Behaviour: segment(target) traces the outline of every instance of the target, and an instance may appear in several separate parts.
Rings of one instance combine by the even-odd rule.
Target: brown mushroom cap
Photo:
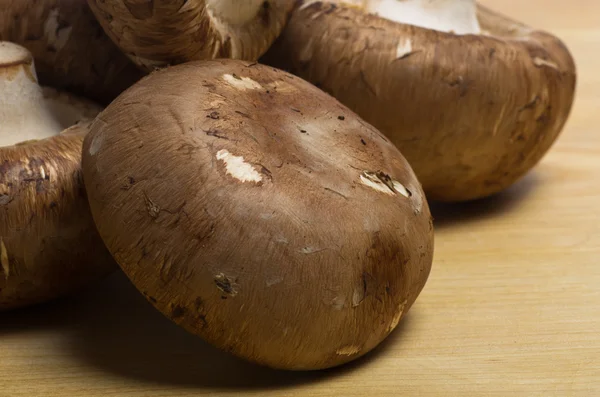
[[[261,61],[289,71],[311,82],[335,97],[385,134],[398,146],[411,165],[430,199],[457,201],[486,197],[507,188],[534,167],[549,149],[563,128],[572,107],[576,82],[575,64],[567,48],[554,35],[531,29],[480,6],[475,9],[481,33],[460,35],[394,22],[365,12],[359,8],[324,2],[303,2],[293,13],[280,38]]]
[[[314,369],[339,365],[366,354],[388,336],[416,300],[429,275],[433,249],[433,229],[428,205],[418,181],[397,148],[376,130],[330,96],[306,82],[287,73],[266,66],[234,60],[192,62],[155,72],[125,92],[98,117],[84,143],[83,170],[92,213],[102,238],[126,274],[151,303],[173,321],[216,346],[253,362],[284,369]]]
[[[38,86],[31,54],[23,48],[10,43],[0,43],[0,159],[0,311],[43,302],[74,291],[114,270],[115,266],[96,231],[89,210],[80,170],[81,146],[90,121],[101,109],[96,105],[51,89],[43,89]],[[18,143],[19,136],[26,142]]]
[[[181,0],[171,1],[165,0],[143,1],[121,0],[87,0],[90,6],[107,33],[120,48],[137,64],[149,70],[171,64],[177,64],[192,60],[198,60],[218,58],[231,58],[249,60],[255,60],[263,54],[277,37],[283,27],[295,0]]]
[[[107,36],[84,0],[49,0],[35,1],[13,0],[0,0],[0,41],[14,42],[27,48],[33,55],[41,84],[74,93],[93,100],[105,105],[144,75],[118,48]]]

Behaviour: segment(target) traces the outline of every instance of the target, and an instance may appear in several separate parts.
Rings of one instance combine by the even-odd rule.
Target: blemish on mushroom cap
[[[276,276],[266,280],[266,285],[267,287],[271,287],[282,282],[283,282],[284,279],[283,276],[279,275],[277,276]]]
[[[237,295],[238,291],[236,290],[234,280],[222,273],[218,273],[220,274],[215,275],[214,280],[216,287],[221,291],[229,296],[233,297]]]
[[[243,90],[259,90],[263,88],[261,84],[248,77],[241,77],[234,74],[224,74],[223,79],[230,85],[238,89]]]
[[[396,59],[402,59],[412,54],[413,53],[412,42],[410,38],[405,38],[403,39],[401,38],[398,43],[396,51]]]
[[[257,183],[262,181],[262,175],[250,164],[246,163],[243,157],[233,155],[225,149],[221,149],[216,156],[217,160],[222,160],[225,164],[227,173],[233,177],[243,182],[253,182]]]
[[[361,350],[359,346],[353,345],[349,345],[338,349],[336,352],[337,355],[348,356],[350,356],[358,354]]]
[[[65,45],[69,39],[73,29],[72,26],[64,26],[60,20],[60,10],[57,8],[53,8],[50,12],[44,26],[44,34],[47,40],[48,45],[58,51],[60,51]]]
[[[545,66],[556,70],[560,70],[557,64],[551,61],[546,60],[539,57],[534,57],[533,60],[534,65],[541,67]]]
[[[10,265],[8,257],[8,253],[6,247],[2,238],[0,236],[0,264],[1,264],[5,279],[8,279],[10,275]]]
[[[404,185],[397,181],[392,179],[386,174],[379,172],[374,172],[364,171],[360,176],[360,180],[363,185],[370,187],[378,191],[389,195],[393,195],[399,193],[405,197],[409,198],[412,194]]]
[[[400,321],[404,313],[405,308],[407,304],[407,300],[404,300],[400,305],[392,320],[388,329],[388,333],[392,331],[396,328]]]
[[[89,153],[90,155],[94,156],[101,150],[103,142],[103,135],[99,134],[99,135],[94,136],[89,148]]]

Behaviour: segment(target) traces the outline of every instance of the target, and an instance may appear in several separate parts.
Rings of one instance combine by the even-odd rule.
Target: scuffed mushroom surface
[[[83,169],[92,212],[102,238],[126,274],[153,305],[179,325],[223,349],[248,360],[273,367],[289,369],[325,368],[348,362],[369,352],[391,333],[416,300],[429,275],[433,252],[433,229],[428,205],[422,190],[405,158],[384,136],[325,93],[290,74],[258,64],[223,60],[188,63],[153,73],[122,95],[97,118],[84,144]]]

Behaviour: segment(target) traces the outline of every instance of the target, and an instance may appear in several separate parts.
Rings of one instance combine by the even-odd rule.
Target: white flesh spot
[[[240,77],[235,75],[229,74],[223,74],[223,78],[227,83],[236,88],[242,90],[257,90],[263,88],[259,83],[247,77]]]
[[[393,195],[394,194],[392,190],[386,185],[376,178],[371,178],[366,175],[364,173],[360,175],[360,179],[363,184],[373,189],[378,191],[389,195]]]
[[[409,198],[411,195],[404,185],[399,182],[395,180],[390,179],[388,184],[384,183],[382,179],[375,173],[365,171],[360,175],[360,179],[361,183],[373,189],[386,194],[391,195],[398,193],[405,197]]]
[[[481,31],[477,16],[475,0],[338,0],[338,2],[345,3],[360,7],[367,12],[395,22],[412,25],[429,29],[458,34],[479,34]]]
[[[364,291],[362,285],[361,287],[356,289],[353,291],[352,302],[352,307],[356,307],[360,305],[360,304],[364,299]]]
[[[9,279],[8,278],[10,274],[10,269],[7,250],[2,238],[0,238],[0,263],[2,267],[4,273],[5,279]]]
[[[397,326],[404,312],[407,303],[407,299],[401,303],[397,312],[394,316],[390,325],[388,331],[389,332],[393,331]]]
[[[255,19],[265,0],[206,0],[206,6],[210,16],[233,25],[243,25]]]
[[[226,167],[226,172],[233,177],[243,182],[255,182],[257,183],[262,181],[262,175],[250,164],[246,163],[243,157],[233,155],[223,148],[217,153],[216,158],[223,161]]]
[[[275,277],[266,281],[266,286],[269,287],[280,283],[283,281],[283,277],[281,276],[277,276]]]
[[[534,58],[533,59],[533,63],[538,67],[546,66],[556,70],[559,70],[559,68],[557,64],[553,62],[545,60],[541,58],[537,57],[536,57]]]
[[[354,345],[351,345],[340,348],[336,352],[337,355],[350,356],[358,354],[360,351],[360,347]]]
[[[71,34],[72,30],[72,26],[60,28],[59,19],[59,10],[60,9],[56,8],[51,10],[47,19],[44,25],[44,32],[47,43],[57,51],[59,51],[64,47],[68,40]]]
[[[410,194],[404,185],[397,181],[393,181],[393,186],[396,191],[406,197],[410,197]]]
[[[102,146],[103,142],[103,136],[104,135],[101,134],[97,135],[93,138],[89,148],[89,153],[91,156],[95,156],[100,150]]]
[[[25,48],[9,42],[0,42],[0,147],[13,145],[25,141],[45,139],[59,134],[64,130],[81,120],[93,117],[101,110],[85,102],[76,100],[66,94],[61,94],[50,88],[43,88],[38,85],[34,64],[30,54]]]
[[[279,236],[275,238],[275,240],[276,242],[282,244],[287,244],[290,242],[283,236]]]
[[[409,55],[413,52],[412,47],[412,43],[410,39],[409,38],[403,39],[401,38],[397,46],[396,59],[400,59],[404,58]]]
[[[338,310],[342,310],[345,306],[345,297],[341,296],[338,296],[333,299],[331,303],[334,309]]]

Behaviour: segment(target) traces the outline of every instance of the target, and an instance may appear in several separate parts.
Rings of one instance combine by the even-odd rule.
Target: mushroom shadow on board
[[[277,388],[317,380],[320,375],[314,374],[277,371],[251,364],[219,350],[177,326],[152,307],[130,283],[122,273],[104,284],[102,296],[95,296],[85,310],[95,315],[88,315],[71,328],[73,332],[66,347],[75,358],[87,365],[120,376],[153,383],[198,388]]]
[[[274,370],[244,361],[214,347],[177,326],[155,310],[130,283],[123,274],[119,273],[108,280],[101,289],[87,299],[86,304],[78,305],[76,310],[66,306],[64,322],[69,324],[66,328],[71,334],[65,347],[74,358],[88,366],[120,376],[158,384],[174,385],[196,388],[239,388],[274,389],[294,386],[298,384],[316,382],[352,371],[370,363],[389,346],[396,343],[405,328],[410,316],[403,320],[396,330],[375,350],[353,363],[324,371],[300,372]],[[73,317],[75,321],[69,322]]]
[[[153,383],[198,388],[228,388],[277,389],[326,380],[366,368],[393,350],[398,351],[404,335],[411,326],[413,313],[408,313],[389,337],[370,353],[348,364],[321,371],[299,372],[274,370],[246,362],[216,348],[176,326],[151,307],[120,271],[98,286],[85,292],[50,302],[4,314],[0,320],[0,337],[15,334],[43,332],[50,330],[66,335],[64,347],[71,360],[82,362],[84,368]]]
[[[430,206],[434,221],[434,226],[438,229],[450,226],[456,223],[462,223],[496,217],[513,210],[525,201],[529,195],[536,187],[540,182],[540,176],[533,170],[521,180],[504,191],[488,197],[471,201],[451,203],[431,201]]]

